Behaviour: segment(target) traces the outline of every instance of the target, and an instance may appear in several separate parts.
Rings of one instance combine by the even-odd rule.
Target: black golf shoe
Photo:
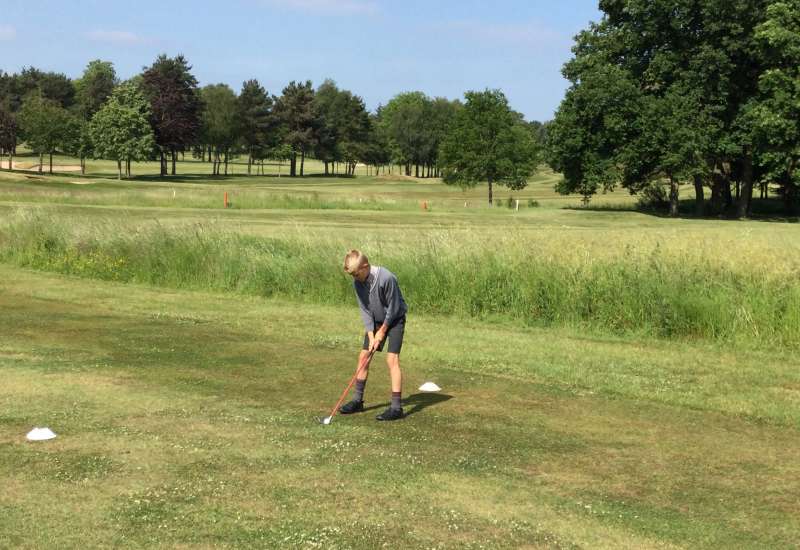
[[[340,407],[339,412],[342,414],[350,414],[364,411],[364,406],[363,401],[357,400],[354,399]]]
[[[403,408],[398,409],[388,408],[382,413],[375,418],[379,421],[391,421],[401,419],[404,417]]]

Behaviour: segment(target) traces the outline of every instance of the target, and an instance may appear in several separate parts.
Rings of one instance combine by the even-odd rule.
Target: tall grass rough
[[[465,318],[504,317],[527,325],[585,327],[617,334],[637,334],[669,338],[703,338],[726,342],[789,347],[800,345],[800,280],[786,275],[796,271],[797,265],[737,264],[687,249],[665,250],[659,243],[626,248],[621,254],[593,254],[589,248],[565,250],[565,242],[516,238],[512,233],[489,238],[480,234],[454,235],[441,231],[415,235],[387,244],[378,241],[367,244],[375,263],[389,265],[401,280],[411,311]],[[204,289],[329,304],[350,304],[353,299],[349,280],[340,270],[340,259],[352,242],[317,230],[299,228],[289,234],[270,238],[242,235],[207,224],[178,227],[138,226],[108,220],[78,223],[74,220],[56,220],[32,210],[23,210],[0,227],[0,261],[25,267],[94,278],[175,288]]]

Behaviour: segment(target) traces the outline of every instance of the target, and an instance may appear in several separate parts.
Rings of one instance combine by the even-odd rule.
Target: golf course
[[[464,2],[453,0],[234,0],[218,6],[209,2],[11,2],[3,6],[0,39],[0,550],[558,550],[800,550],[800,0],[612,0]]]
[[[560,196],[552,190],[558,175],[542,168],[523,191],[498,190],[491,208],[481,186],[465,192],[438,181],[391,174],[293,178],[246,175],[246,166],[234,165],[230,176],[210,176],[207,162],[178,162],[178,177],[158,178],[158,163],[137,163],[133,180],[117,182],[115,162],[88,162],[85,175],[56,170],[77,160],[57,157],[54,176],[20,171],[0,173],[0,480],[0,548],[122,548],[790,548],[800,540],[800,364],[797,359],[800,249],[797,224],[768,217],[746,221],[662,217],[638,211],[627,191],[599,195],[585,208],[579,195]],[[350,279],[341,269],[341,257],[355,247],[397,274],[409,307],[403,362],[405,419],[387,424],[373,419],[390,401],[383,353],[373,361],[362,414],[335,417],[329,426],[319,425],[353,374],[363,334]],[[26,432],[46,425],[58,435],[51,441],[27,442]],[[428,380],[441,386],[439,393],[417,391]]]

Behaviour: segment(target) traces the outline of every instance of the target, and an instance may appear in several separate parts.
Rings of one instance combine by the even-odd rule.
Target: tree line
[[[564,176],[559,188],[563,193],[581,193],[586,197],[618,186],[665,201],[672,216],[678,216],[680,184],[694,187],[696,214],[744,217],[751,213],[754,190],[765,199],[771,188],[782,197],[787,214],[795,212],[800,188],[800,0],[652,0],[645,2],[629,0],[602,0],[598,3],[604,17],[577,36],[572,57],[562,71],[571,84],[552,122],[547,125],[549,164]]]
[[[40,172],[48,154],[52,173],[52,155],[58,151],[80,158],[82,168],[87,158],[99,158],[117,161],[119,179],[131,176],[131,162],[159,159],[161,176],[175,175],[178,156],[187,154],[212,164],[213,175],[227,174],[229,163],[234,157],[246,157],[248,174],[262,174],[267,160],[289,161],[289,176],[305,175],[305,159],[311,157],[323,162],[325,174],[354,175],[357,164],[365,164],[376,174],[390,166],[400,166],[403,174],[418,177],[444,177],[447,182],[469,186],[488,179],[500,184],[520,185],[518,174],[506,174],[506,167],[493,166],[482,147],[511,154],[508,139],[523,139],[519,149],[533,158],[516,157],[525,167],[508,160],[517,172],[533,171],[539,150],[533,144],[541,133],[541,123],[526,123],[521,115],[511,110],[503,93],[491,90],[467,94],[467,102],[429,97],[421,92],[400,93],[374,112],[368,111],[362,98],[328,79],[315,88],[310,81],[289,83],[278,96],[271,94],[255,79],[245,81],[238,93],[225,84],[199,85],[186,58],[161,55],[138,75],[121,83],[111,62],[96,60],[89,63],[81,77],[73,81],[61,74],[26,68],[17,74],[0,73],[0,150],[9,156],[9,170],[18,143],[23,142],[40,157]],[[471,166],[459,165],[458,150],[464,150],[478,135],[468,135],[463,122],[469,119],[488,128],[484,141],[475,146]],[[499,125],[516,129],[509,133],[488,127]],[[478,107],[494,117],[474,116]],[[494,148],[486,139],[507,140]]]

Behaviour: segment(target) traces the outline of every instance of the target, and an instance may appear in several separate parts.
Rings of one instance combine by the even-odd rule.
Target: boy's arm
[[[363,324],[367,333],[372,334],[375,325],[373,315],[362,301],[360,296],[356,290],[356,295]]]
[[[386,312],[383,324],[378,331],[384,334],[397,318],[401,308],[400,293],[396,278],[390,276],[386,281],[383,289],[385,299],[387,304],[386,308]]]

